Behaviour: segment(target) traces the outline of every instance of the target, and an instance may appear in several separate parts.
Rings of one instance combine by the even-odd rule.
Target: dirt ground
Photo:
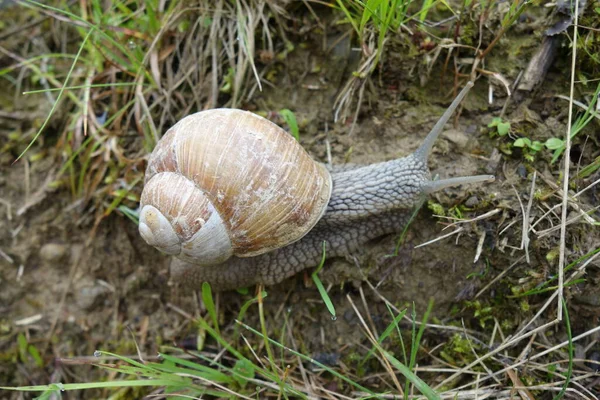
[[[534,285],[555,274],[556,263],[544,256],[557,246],[557,235],[533,240],[531,265],[521,261],[510,272],[475,299],[476,294],[525,253],[501,247],[503,238],[518,248],[520,239],[520,206],[516,196],[527,202],[534,168],[537,172],[541,191],[551,190],[545,182],[560,183],[560,164],[549,165],[549,154],[540,154],[533,163],[525,161],[519,152],[497,156],[500,138],[490,138],[488,124],[498,114],[506,98],[499,87],[493,105],[487,104],[488,82],[482,79],[471,93],[455,125],[449,123],[430,160],[431,173],[446,177],[490,173],[496,175],[495,183],[448,189],[431,197],[446,210],[462,204],[464,217],[471,218],[499,208],[495,216],[465,225],[462,233],[420,248],[416,246],[447,233],[445,219],[436,217],[426,204],[410,228],[398,256],[392,256],[398,235],[380,238],[344,259],[328,260],[321,276],[337,309],[338,319],[332,320],[309,276],[301,274],[267,289],[266,307],[269,327],[276,333],[283,323],[282,313],[286,313],[302,351],[332,362],[351,362],[351,354],[367,341],[345,296],[351,296],[357,303],[363,294],[374,322],[382,330],[389,316],[379,294],[400,307],[414,303],[419,316],[424,312],[431,297],[434,301],[433,315],[436,322],[460,326],[462,319],[468,329],[489,331],[492,321],[477,313],[477,303],[495,305],[491,315],[510,331],[529,319],[546,297],[542,295],[523,299],[511,297],[515,288]],[[116,214],[103,221],[94,236],[90,235],[91,220],[68,191],[45,189],[45,183],[57,172],[50,156],[38,162],[21,161],[15,164],[11,154],[3,153],[0,160],[0,290],[0,383],[14,385],[42,384],[54,381],[90,379],[92,368],[76,370],[55,361],[39,369],[29,356],[18,362],[17,336],[22,332],[46,360],[91,356],[96,349],[135,355],[134,336],[142,353],[154,356],[161,344],[194,342],[197,329],[185,314],[196,315],[203,310],[196,294],[175,292],[169,284],[168,258],[143,243],[133,222]],[[333,162],[371,163],[405,155],[416,149],[452,98],[452,83],[448,77],[440,84],[441,69],[435,66],[426,84],[422,87],[413,61],[392,56],[385,61],[381,75],[373,77],[353,133],[349,134],[351,122],[333,123],[333,99],[355,64],[347,52],[336,58],[308,48],[298,47],[289,58],[290,69],[283,73],[280,84],[254,96],[251,106],[263,109],[289,108],[295,112],[301,127],[301,142],[317,160],[326,161],[326,137],[330,142]],[[565,134],[566,102],[552,96],[567,93],[568,51],[563,50],[542,85],[533,92],[517,93],[505,117],[539,140]],[[597,262],[589,267],[585,282],[568,289],[574,335],[598,325],[600,299],[596,283],[600,278]],[[600,234],[585,224],[573,224],[568,235],[568,261],[600,246]],[[255,294],[252,287],[249,294],[229,292],[219,294],[218,301],[222,323],[229,329],[242,304]],[[577,140],[573,159],[583,165],[597,155],[597,123],[583,132],[590,135],[588,144]],[[423,345],[429,349],[445,340],[451,332],[428,330]],[[581,204],[599,204],[596,189],[581,197]],[[249,312],[246,322],[258,327],[258,312]],[[482,247],[481,256],[474,262],[478,244]],[[528,58],[523,58],[515,68],[524,68]],[[536,207],[533,214],[536,219],[543,213]],[[377,293],[368,287],[367,280],[377,287]],[[13,129],[15,122],[6,122],[6,129]],[[518,221],[501,234],[511,220]],[[504,57],[500,49],[494,59]],[[559,328],[554,333],[564,338]]]

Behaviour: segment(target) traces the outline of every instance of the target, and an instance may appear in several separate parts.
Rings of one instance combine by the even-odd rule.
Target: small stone
[[[477,206],[479,202],[479,199],[476,197],[478,196],[471,196],[465,201],[465,205],[470,208]]]
[[[495,174],[497,170],[499,164],[501,160],[502,156],[499,151],[495,148],[493,148],[491,156],[490,154],[489,160],[485,168],[486,173],[491,174]]]
[[[588,361],[584,364],[591,369],[596,372],[600,371],[600,352],[598,351],[592,351],[587,357]]]
[[[446,139],[453,143],[459,149],[465,149],[469,143],[470,139],[465,133],[459,130],[454,129],[450,129],[443,132],[442,136]]]
[[[478,130],[478,125],[476,124],[472,124],[466,127],[468,128],[465,129],[465,133],[471,135],[475,135]]]
[[[55,243],[48,243],[43,245],[40,251],[40,256],[43,260],[47,262],[52,263],[60,261],[64,258],[68,251],[68,249],[66,245]]]
[[[336,366],[338,363],[340,357],[339,353],[333,352],[319,352],[321,353],[316,353],[313,357],[313,359],[321,364],[323,364],[329,366]]]
[[[344,312],[343,317],[346,322],[351,325],[355,325],[358,321],[355,313],[351,310],[348,310]]]
[[[88,311],[92,310],[96,306],[100,303],[103,298],[111,291],[106,287],[97,283],[89,282],[80,287],[75,293],[75,299],[77,306],[83,310]]]

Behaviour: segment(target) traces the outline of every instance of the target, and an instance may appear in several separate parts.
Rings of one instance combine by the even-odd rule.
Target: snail
[[[149,158],[140,207],[139,232],[148,244],[174,257],[170,266],[171,279],[180,284],[196,285],[206,281],[216,290],[228,290],[260,283],[267,285],[275,284],[305,269],[317,266],[323,255],[324,243],[327,258],[341,256],[353,252],[369,240],[403,230],[416,206],[427,194],[452,186],[494,180],[494,176],[486,175],[431,180],[427,159],[435,142],[446,122],[473,85],[470,81],[454,100],[417,150],[406,157],[364,166],[345,165],[328,168],[312,159],[291,135],[273,123],[250,112],[231,109],[213,109],[192,114],[179,121],[163,136]]]

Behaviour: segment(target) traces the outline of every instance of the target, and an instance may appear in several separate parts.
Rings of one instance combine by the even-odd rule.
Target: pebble
[[[351,310],[348,310],[344,312],[343,317],[346,322],[351,325],[356,325],[358,322],[358,320],[355,313]]]
[[[478,196],[471,196],[465,201],[465,205],[468,207],[474,207],[478,205],[479,201],[480,200],[476,197]]]
[[[600,352],[598,351],[592,351],[587,357],[588,361],[584,364],[596,372],[600,371]]]
[[[64,258],[68,251],[68,247],[66,245],[55,243],[48,243],[43,245],[40,251],[40,256],[44,261],[52,263],[60,261]]]
[[[527,172],[527,168],[523,164],[519,164],[516,171],[519,176],[523,179],[526,179],[528,174]]]
[[[498,148],[494,148],[491,155],[490,155],[488,163],[486,165],[485,169],[486,173],[491,174],[496,174],[496,172],[502,157],[501,153],[496,149]]]
[[[453,143],[459,149],[465,149],[468,145],[470,140],[468,136],[463,132],[459,130],[454,129],[450,129],[443,132],[442,136],[446,139]]]
[[[338,363],[340,356],[340,354],[336,352],[320,352],[322,353],[318,353],[314,354],[312,358],[316,361],[322,364],[329,366],[336,366]]]
[[[106,287],[97,283],[91,283],[91,282],[81,287],[75,292],[75,299],[77,306],[83,310],[88,311],[92,310],[95,306],[99,304],[106,294],[107,294],[111,291]]]

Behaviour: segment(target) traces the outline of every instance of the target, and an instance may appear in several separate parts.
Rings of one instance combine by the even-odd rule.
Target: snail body
[[[469,83],[456,98],[417,151],[405,157],[371,165],[333,168],[331,172],[321,164],[314,161],[291,136],[271,122],[247,112],[224,109],[204,111],[184,118],[165,134],[151,155],[141,200],[140,233],[147,243],[174,257],[171,266],[171,277],[174,282],[195,285],[208,281],[216,290],[226,290],[258,283],[274,284],[304,269],[316,266],[321,259],[325,242],[327,257],[337,257],[354,251],[367,241],[386,234],[401,231],[408,221],[414,208],[427,194],[449,186],[493,180],[493,176],[484,175],[432,181],[427,165],[427,158],[436,139],[454,110],[473,84]]]

